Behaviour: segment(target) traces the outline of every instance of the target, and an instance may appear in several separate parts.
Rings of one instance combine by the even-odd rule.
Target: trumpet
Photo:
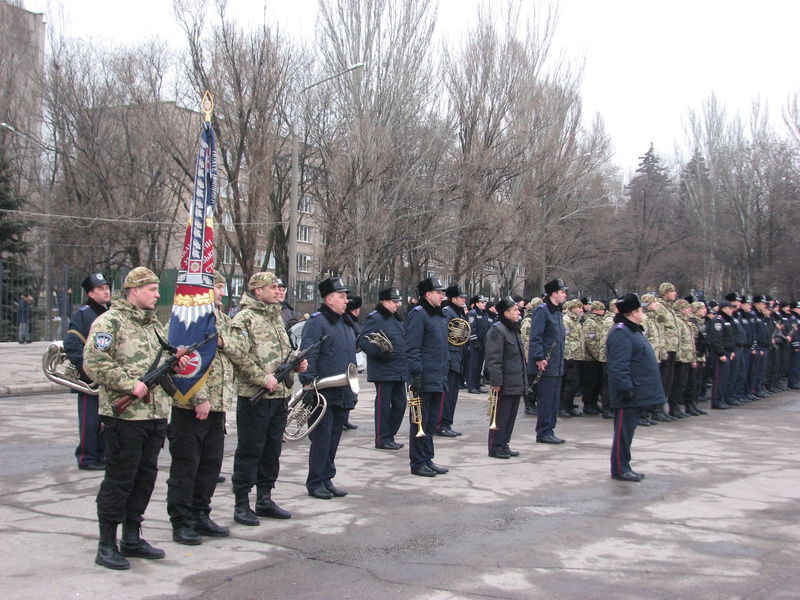
[[[412,423],[417,425],[418,430],[415,437],[420,438],[426,435],[423,429],[421,406],[421,398],[415,394],[411,386],[408,386],[407,391],[407,397],[410,415]]]
[[[452,319],[448,322],[448,341],[451,345],[460,346],[465,344],[469,341],[471,334],[471,326],[466,320],[457,317]]]
[[[310,389],[301,388],[292,394],[288,403],[288,412],[286,428],[283,435],[283,440],[289,442],[305,439],[320,423],[327,409],[327,399],[318,391],[327,388],[348,386],[353,393],[358,394],[359,388],[357,366],[351,363],[345,372],[337,375],[314,380]],[[313,402],[304,402],[305,393],[314,393]]]
[[[491,388],[488,395],[487,418],[490,422],[489,430],[496,430],[497,428],[496,418],[497,414],[498,399],[499,393],[493,388]]]
[[[62,342],[56,342],[49,345],[42,358],[42,367],[44,374],[50,381],[67,387],[75,391],[89,395],[98,395],[98,386],[94,383],[86,383],[80,379],[80,374],[77,368],[68,358],[64,350]]]

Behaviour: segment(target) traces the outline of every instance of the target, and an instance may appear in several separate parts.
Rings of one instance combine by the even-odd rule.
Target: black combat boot
[[[238,523],[248,526],[258,526],[260,522],[257,516],[251,509],[249,505],[249,499],[248,494],[235,494],[235,503],[234,520]]]
[[[122,538],[120,544],[120,552],[123,556],[136,557],[148,559],[160,559],[165,557],[165,552],[160,549],[152,547],[150,544],[140,537],[140,523],[133,521],[127,520],[123,523],[122,532]]]
[[[678,404],[669,404],[669,415],[675,419],[682,419],[687,417],[690,415],[685,414],[680,408]]]
[[[291,513],[278,506],[271,498],[271,488],[267,487],[262,488],[258,486],[258,498],[255,505],[255,515],[278,519],[287,519],[291,518]]]
[[[99,525],[99,543],[95,563],[110,569],[121,570],[129,569],[130,565],[127,559],[119,553],[117,546],[116,535],[117,527],[116,523],[101,523]]]

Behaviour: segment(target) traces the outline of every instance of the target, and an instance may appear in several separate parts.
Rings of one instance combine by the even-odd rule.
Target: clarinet
[[[557,344],[557,341],[554,340],[550,345],[544,359],[548,363]],[[544,371],[544,369],[538,371],[530,386],[529,391],[532,391],[534,387],[539,381]]]

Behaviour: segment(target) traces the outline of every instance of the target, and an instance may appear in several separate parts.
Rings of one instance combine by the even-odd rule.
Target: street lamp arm
[[[331,80],[339,77],[347,73],[364,67],[366,65],[362,62],[351,65],[351,66],[346,69],[331,75],[323,79],[309,85],[301,89],[298,93],[298,98],[304,93],[309,90],[321,84]]]

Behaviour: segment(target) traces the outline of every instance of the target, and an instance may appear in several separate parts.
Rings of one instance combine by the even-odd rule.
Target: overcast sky
[[[601,113],[616,150],[616,160],[625,175],[633,171],[651,142],[668,162],[686,142],[683,124],[690,108],[698,109],[713,91],[728,109],[748,113],[754,99],[768,103],[775,126],[781,128],[781,111],[791,93],[800,91],[800,71],[795,63],[800,55],[800,2],[789,0],[562,0],[556,4],[560,12],[555,47],[572,61],[585,61],[583,93],[586,116]],[[68,35],[86,38],[104,37],[128,43],[150,35],[180,39],[181,33],[173,21],[171,0],[137,0],[131,3],[103,0],[71,0],[63,2]],[[317,0],[278,0],[268,3],[268,14],[279,21],[287,33],[313,40]],[[457,37],[467,30],[481,0],[439,0],[439,26],[446,35]],[[24,0],[27,9],[50,14],[47,21],[58,25],[60,0]],[[229,5],[247,18],[258,19],[263,3],[259,0],[229,0]],[[548,6],[546,2],[530,0],[521,3],[527,8]]]

